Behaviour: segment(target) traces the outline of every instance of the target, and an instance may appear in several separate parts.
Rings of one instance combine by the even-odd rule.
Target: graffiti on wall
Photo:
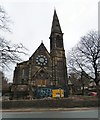
[[[36,92],[37,96],[38,96],[42,98],[45,97],[52,97],[52,89],[50,88],[39,88],[39,90],[38,88]]]

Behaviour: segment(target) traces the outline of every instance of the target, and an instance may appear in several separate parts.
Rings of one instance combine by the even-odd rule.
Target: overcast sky
[[[10,18],[13,22],[12,27],[11,25],[12,33],[13,34],[8,33],[10,34],[6,33],[5,35],[8,40],[12,40],[12,42],[17,43],[21,43],[26,46],[29,50],[29,56],[24,57],[24,60],[28,60],[29,57],[34,53],[37,48],[41,43],[41,39],[48,50],[49,52],[50,46],[50,42],[49,38],[51,30],[52,21],[54,12],[54,8],[55,8],[59,19],[62,31],[64,34],[64,45],[66,54],[67,56],[67,51],[69,50],[77,44],[81,37],[91,30],[97,30],[98,28],[98,1],[100,0],[0,0],[0,3],[4,8],[10,17]],[[13,71],[12,71],[8,73],[8,78],[12,78],[13,74]],[[15,65],[12,69],[14,70]]]

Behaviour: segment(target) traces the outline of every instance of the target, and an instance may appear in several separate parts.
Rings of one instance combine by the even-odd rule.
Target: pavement
[[[86,107],[82,108],[23,108],[17,109],[19,108],[15,109],[1,109],[0,112],[40,112],[43,111],[41,112],[46,111],[76,111],[89,110],[97,110],[99,109],[95,107],[94,109],[94,107],[88,108],[84,108]]]

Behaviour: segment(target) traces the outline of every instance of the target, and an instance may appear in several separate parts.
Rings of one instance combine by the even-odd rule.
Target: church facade
[[[15,66],[13,82],[13,87],[12,91],[14,91],[14,96],[16,96],[18,91],[21,91],[20,89],[24,89],[22,91],[26,91],[31,95],[34,97],[35,95],[36,97],[36,92],[34,95],[34,91],[38,90],[43,91],[44,89],[47,91],[51,89],[58,88],[64,89],[65,95],[66,97],[67,95],[67,85],[68,87],[67,75],[66,58],[65,53],[63,39],[63,34],[60,25],[59,20],[57,14],[55,9],[54,12],[52,24],[50,38],[49,36],[50,42],[50,54],[43,43],[41,43],[39,47],[37,49],[29,59],[28,61],[25,61],[21,63],[18,63],[16,67]],[[47,93],[46,94],[47,96]],[[45,98],[45,95],[44,96]]]

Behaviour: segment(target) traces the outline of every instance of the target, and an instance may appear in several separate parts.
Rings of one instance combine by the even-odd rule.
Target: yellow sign
[[[56,89],[52,90],[52,97],[55,98],[63,98],[64,96],[64,90],[62,89]]]

